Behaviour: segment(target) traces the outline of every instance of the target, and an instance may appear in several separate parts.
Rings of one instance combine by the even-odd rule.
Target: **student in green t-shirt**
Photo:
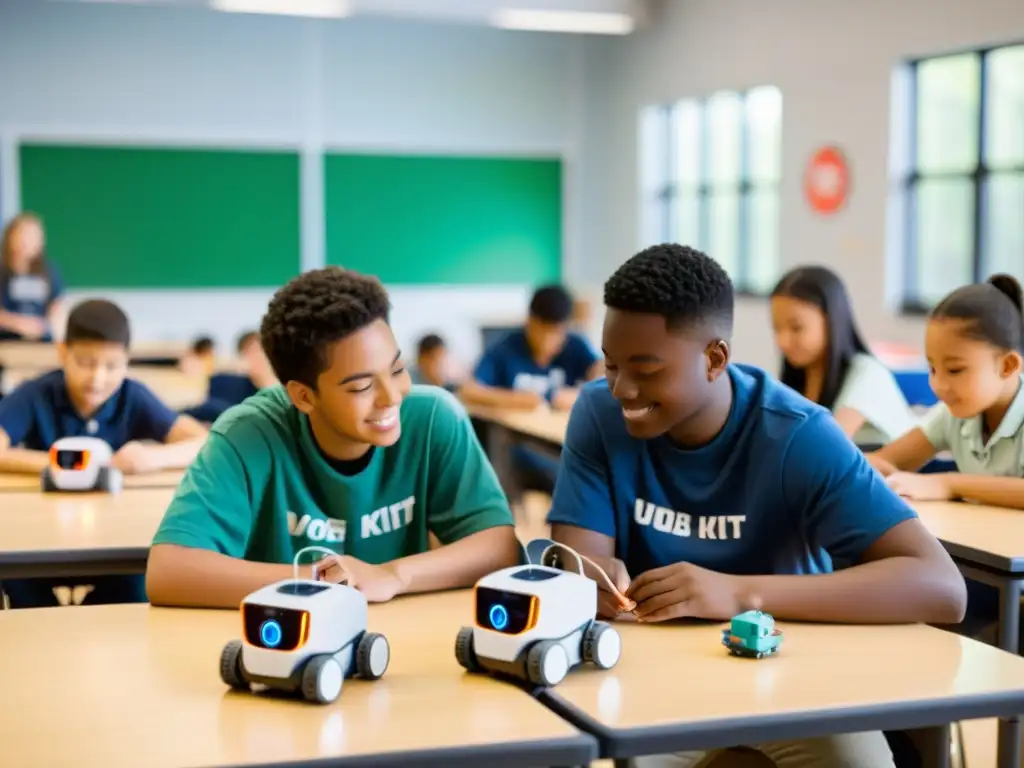
[[[303,273],[275,293],[260,327],[261,343],[281,385],[266,389],[225,412],[212,427],[210,437],[183,479],[155,537],[147,568],[147,592],[153,605],[236,607],[245,595],[266,584],[291,576],[294,555],[304,547],[318,544],[342,555],[323,562],[320,576],[334,582],[346,579],[373,601],[386,601],[399,594],[469,586],[486,573],[518,562],[520,550],[506,498],[460,403],[442,388],[412,385],[389,323],[389,299],[378,279],[334,267]],[[309,579],[314,555],[306,555],[299,574]],[[427,536],[431,531],[443,546],[431,551]]]

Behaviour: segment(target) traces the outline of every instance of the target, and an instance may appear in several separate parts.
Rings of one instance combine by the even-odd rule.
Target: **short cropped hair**
[[[377,278],[333,266],[308,271],[291,280],[275,293],[261,322],[260,338],[263,349],[276,376],[283,383],[298,381],[315,389],[319,375],[329,367],[329,350],[332,345],[379,319],[388,322],[390,309],[388,294]]]
[[[659,315],[665,318],[669,330],[680,330],[693,326],[708,325],[724,336],[731,334],[733,322],[733,287],[727,272],[709,256],[693,248],[675,244],[660,244],[645,249],[622,264],[606,282],[604,288],[604,303],[609,308],[628,312]]]
[[[200,336],[193,341],[192,346],[192,352],[195,354],[205,354],[210,353],[214,350],[215,344],[213,339],[208,336]]]
[[[236,350],[238,353],[242,353],[252,340],[259,340],[259,332],[254,330],[248,330],[239,335],[236,344]]]
[[[101,299],[92,299],[81,302],[73,307],[68,316],[64,342],[69,345],[79,342],[103,342],[123,345],[127,350],[130,344],[130,325],[127,315],[118,305],[110,301]]]
[[[531,300],[529,310],[530,316],[545,323],[552,324],[560,324],[568,322],[572,318],[573,306],[573,299],[570,293],[560,285],[547,285],[536,290]]]
[[[444,340],[437,334],[427,334],[420,339],[418,343],[418,355],[421,356],[430,353],[436,349],[443,348],[445,344]]]

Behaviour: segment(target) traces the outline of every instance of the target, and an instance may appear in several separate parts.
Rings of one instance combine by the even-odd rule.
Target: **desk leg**
[[[1019,654],[1019,633],[1021,581],[1007,580],[1000,585],[1000,603],[998,633],[998,646],[1002,649],[1014,654]],[[997,762],[998,768],[1019,768],[1021,760],[1021,730],[1019,717],[999,718],[998,733],[998,753]]]
[[[998,768],[1019,768],[1021,761],[1021,725],[1019,716],[1011,718],[1000,718],[998,730],[998,751],[997,764]]]
[[[998,632],[998,647],[1015,654],[1019,653],[1019,631],[1021,582],[1014,580],[1005,580],[999,585],[1000,595],[1000,602]]]

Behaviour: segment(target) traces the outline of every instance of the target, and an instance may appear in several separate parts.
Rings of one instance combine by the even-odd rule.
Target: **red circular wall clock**
[[[836,146],[827,146],[817,150],[811,157],[804,174],[804,188],[806,199],[813,210],[822,214],[833,214],[844,206],[848,198],[850,181],[850,172],[844,153]]]

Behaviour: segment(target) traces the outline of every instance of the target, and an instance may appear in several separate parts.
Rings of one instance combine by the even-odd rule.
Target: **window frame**
[[[768,82],[744,88],[723,88],[698,97],[684,97],[668,103],[661,103],[648,106],[661,122],[659,129],[661,146],[652,149],[660,155],[658,162],[661,178],[654,186],[653,197],[643,203],[656,205],[658,211],[646,214],[657,221],[657,237],[662,242],[675,242],[673,209],[683,190],[696,198],[698,235],[696,243],[684,243],[696,247],[708,242],[710,227],[710,198],[717,193],[727,192],[738,196],[736,264],[730,275],[737,296],[765,297],[771,289],[754,289],[751,284],[751,201],[754,194],[769,190],[776,198],[776,238],[781,241],[782,196],[785,167],[783,160],[784,101],[781,88]],[[765,88],[773,88],[778,92],[782,109],[778,137],[779,169],[775,179],[751,178],[751,122],[748,109],[749,94]],[[738,167],[736,180],[726,182],[709,179],[713,140],[709,131],[709,104],[714,97],[724,93],[733,94],[738,97],[740,106]],[[696,185],[681,183],[677,177],[677,159],[675,113],[683,105],[696,105],[699,112],[700,135],[699,158],[699,181]],[[641,232],[642,237],[648,241],[652,232]],[[782,264],[777,264],[777,270],[781,276]],[[653,151],[648,146],[641,151]],[[778,241],[775,248],[782,251]]]
[[[986,254],[985,229],[987,212],[986,185],[993,174],[1019,175],[1024,177],[1024,162],[992,169],[987,160],[987,137],[989,102],[989,60],[992,53],[1009,48],[1024,47],[1024,40],[1005,42],[982,47],[953,50],[905,60],[907,83],[903,108],[905,116],[903,142],[906,158],[898,183],[901,200],[901,257],[902,280],[899,303],[901,315],[924,316],[932,311],[934,305],[920,299],[917,290],[917,188],[923,180],[968,180],[973,191],[971,270],[972,282],[982,282]],[[920,171],[918,165],[918,98],[920,66],[924,63],[964,55],[975,55],[978,61],[976,130],[977,136],[974,148],[975,166],[962,171]]]

